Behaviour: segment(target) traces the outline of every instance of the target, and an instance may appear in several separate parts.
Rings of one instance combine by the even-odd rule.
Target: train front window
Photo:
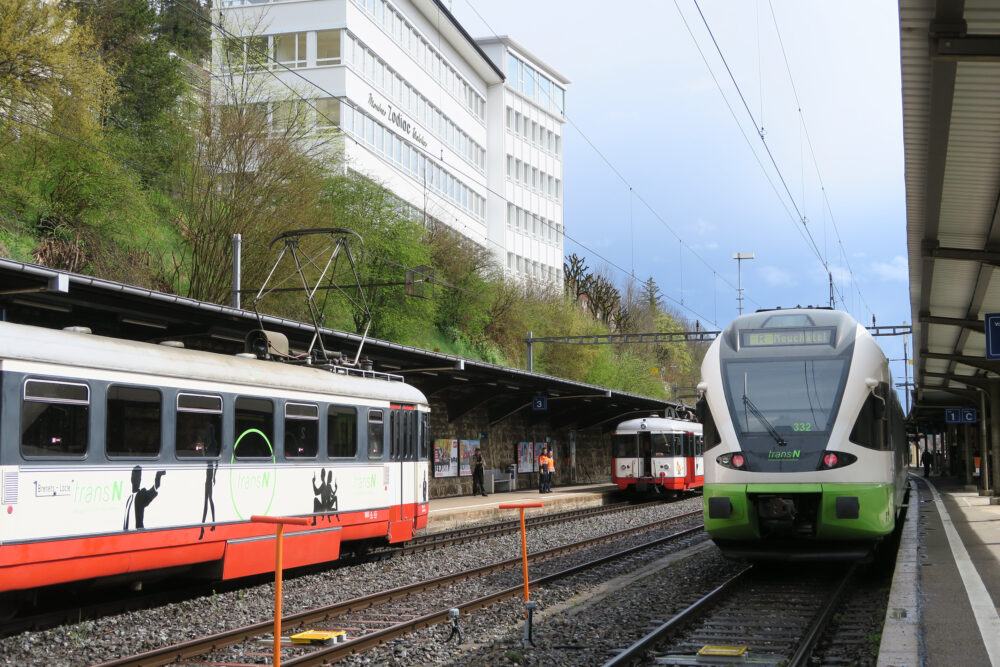
[[[637,453],[637,442],[635,434],[627,434],[623,435],[615,434],[613,437],[613,446],[614,456],[617,458],[636,457]]]
[[[682,442],[683,434],[675,433],[651,433],[653,455],[662,457],[683,456],[683,451]]]
[[[108,387],[107,400],[106,437],[106,453],[112,457],[155,457],[160,453],[161,443],[161,393],[158,389],[123,386]]]
[[[827,432],[836,414],[844,384],[848,360],[843,358],[820,359],[731,361],[724,364],[727,398],[736,429],[742,434],[768,434],[772,429],[782,435]]]
[[[21,453],[26,457],[81,457],[86,454],[88,446],[89,414],[90,393],[88,385],[80,383],[36,380],[25,381],[21,415]]]

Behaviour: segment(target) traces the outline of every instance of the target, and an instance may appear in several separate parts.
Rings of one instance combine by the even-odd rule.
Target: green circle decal
[[[268,485],[271,489],[271,494],[263,514],[268,515],[275,496],[277,484],[277,468],[273,467],[270,475],[264,470],[256,478],[244,477],[237,481],[247,481],[246,488],[263,488]],[[257,429],[247,429],[235,441],[231,458],[231,464],[235,463],[235,454],[241,440],[249,434],[258,434],[267,445],[271,453],[271,464],[277,464],[273,448],[266,434]],[[235,489],[238,484],[234,486],[233,475],[235,467],[231,465],[229,472],[229,480],[230,494],[234,509],[239,519],[246,520],[238,505]]]

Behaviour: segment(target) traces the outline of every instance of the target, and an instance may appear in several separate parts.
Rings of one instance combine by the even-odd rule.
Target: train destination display
[[[741,346],[748,347],[792,346],[805,345],[833,345],[835,328],[795,328],[793,329],[783,329],[748,331],[741,331]]]

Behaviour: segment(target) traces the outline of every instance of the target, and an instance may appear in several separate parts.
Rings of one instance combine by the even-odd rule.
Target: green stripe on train
[[[756,514],[750,504],[748,495],[787,495],[799,493],[822,494],[815,538],[820,539],[872,539],[886,535],[893,530],[895,517],[894,498],[894,486],[889,483],[872,484],[714,484],[705,486],[703,492],[703,512],[706,531],[715,539],[751,540],[761,538]],[[836,501],[837,497],[857,497],[859,505],[859,517],[855,519],[838,519],[836,515]],[[728,497],[732,506],[731,516],[727,519],[709,519],[709,498]]]

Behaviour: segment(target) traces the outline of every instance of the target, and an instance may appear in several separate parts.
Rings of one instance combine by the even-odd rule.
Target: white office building
[[[415,210],[488,248],[511,276],[562,285],[562,132],[566,79],[508,38],[473,40],[439,0],[223,0],[223,21],[230,29],[254,31],[257,44],[288,69],[273,67],[274,74],[309,98],[319,111],[318,124],[338,124],[345,134],[342,146],[348,167],[381,183]]]

